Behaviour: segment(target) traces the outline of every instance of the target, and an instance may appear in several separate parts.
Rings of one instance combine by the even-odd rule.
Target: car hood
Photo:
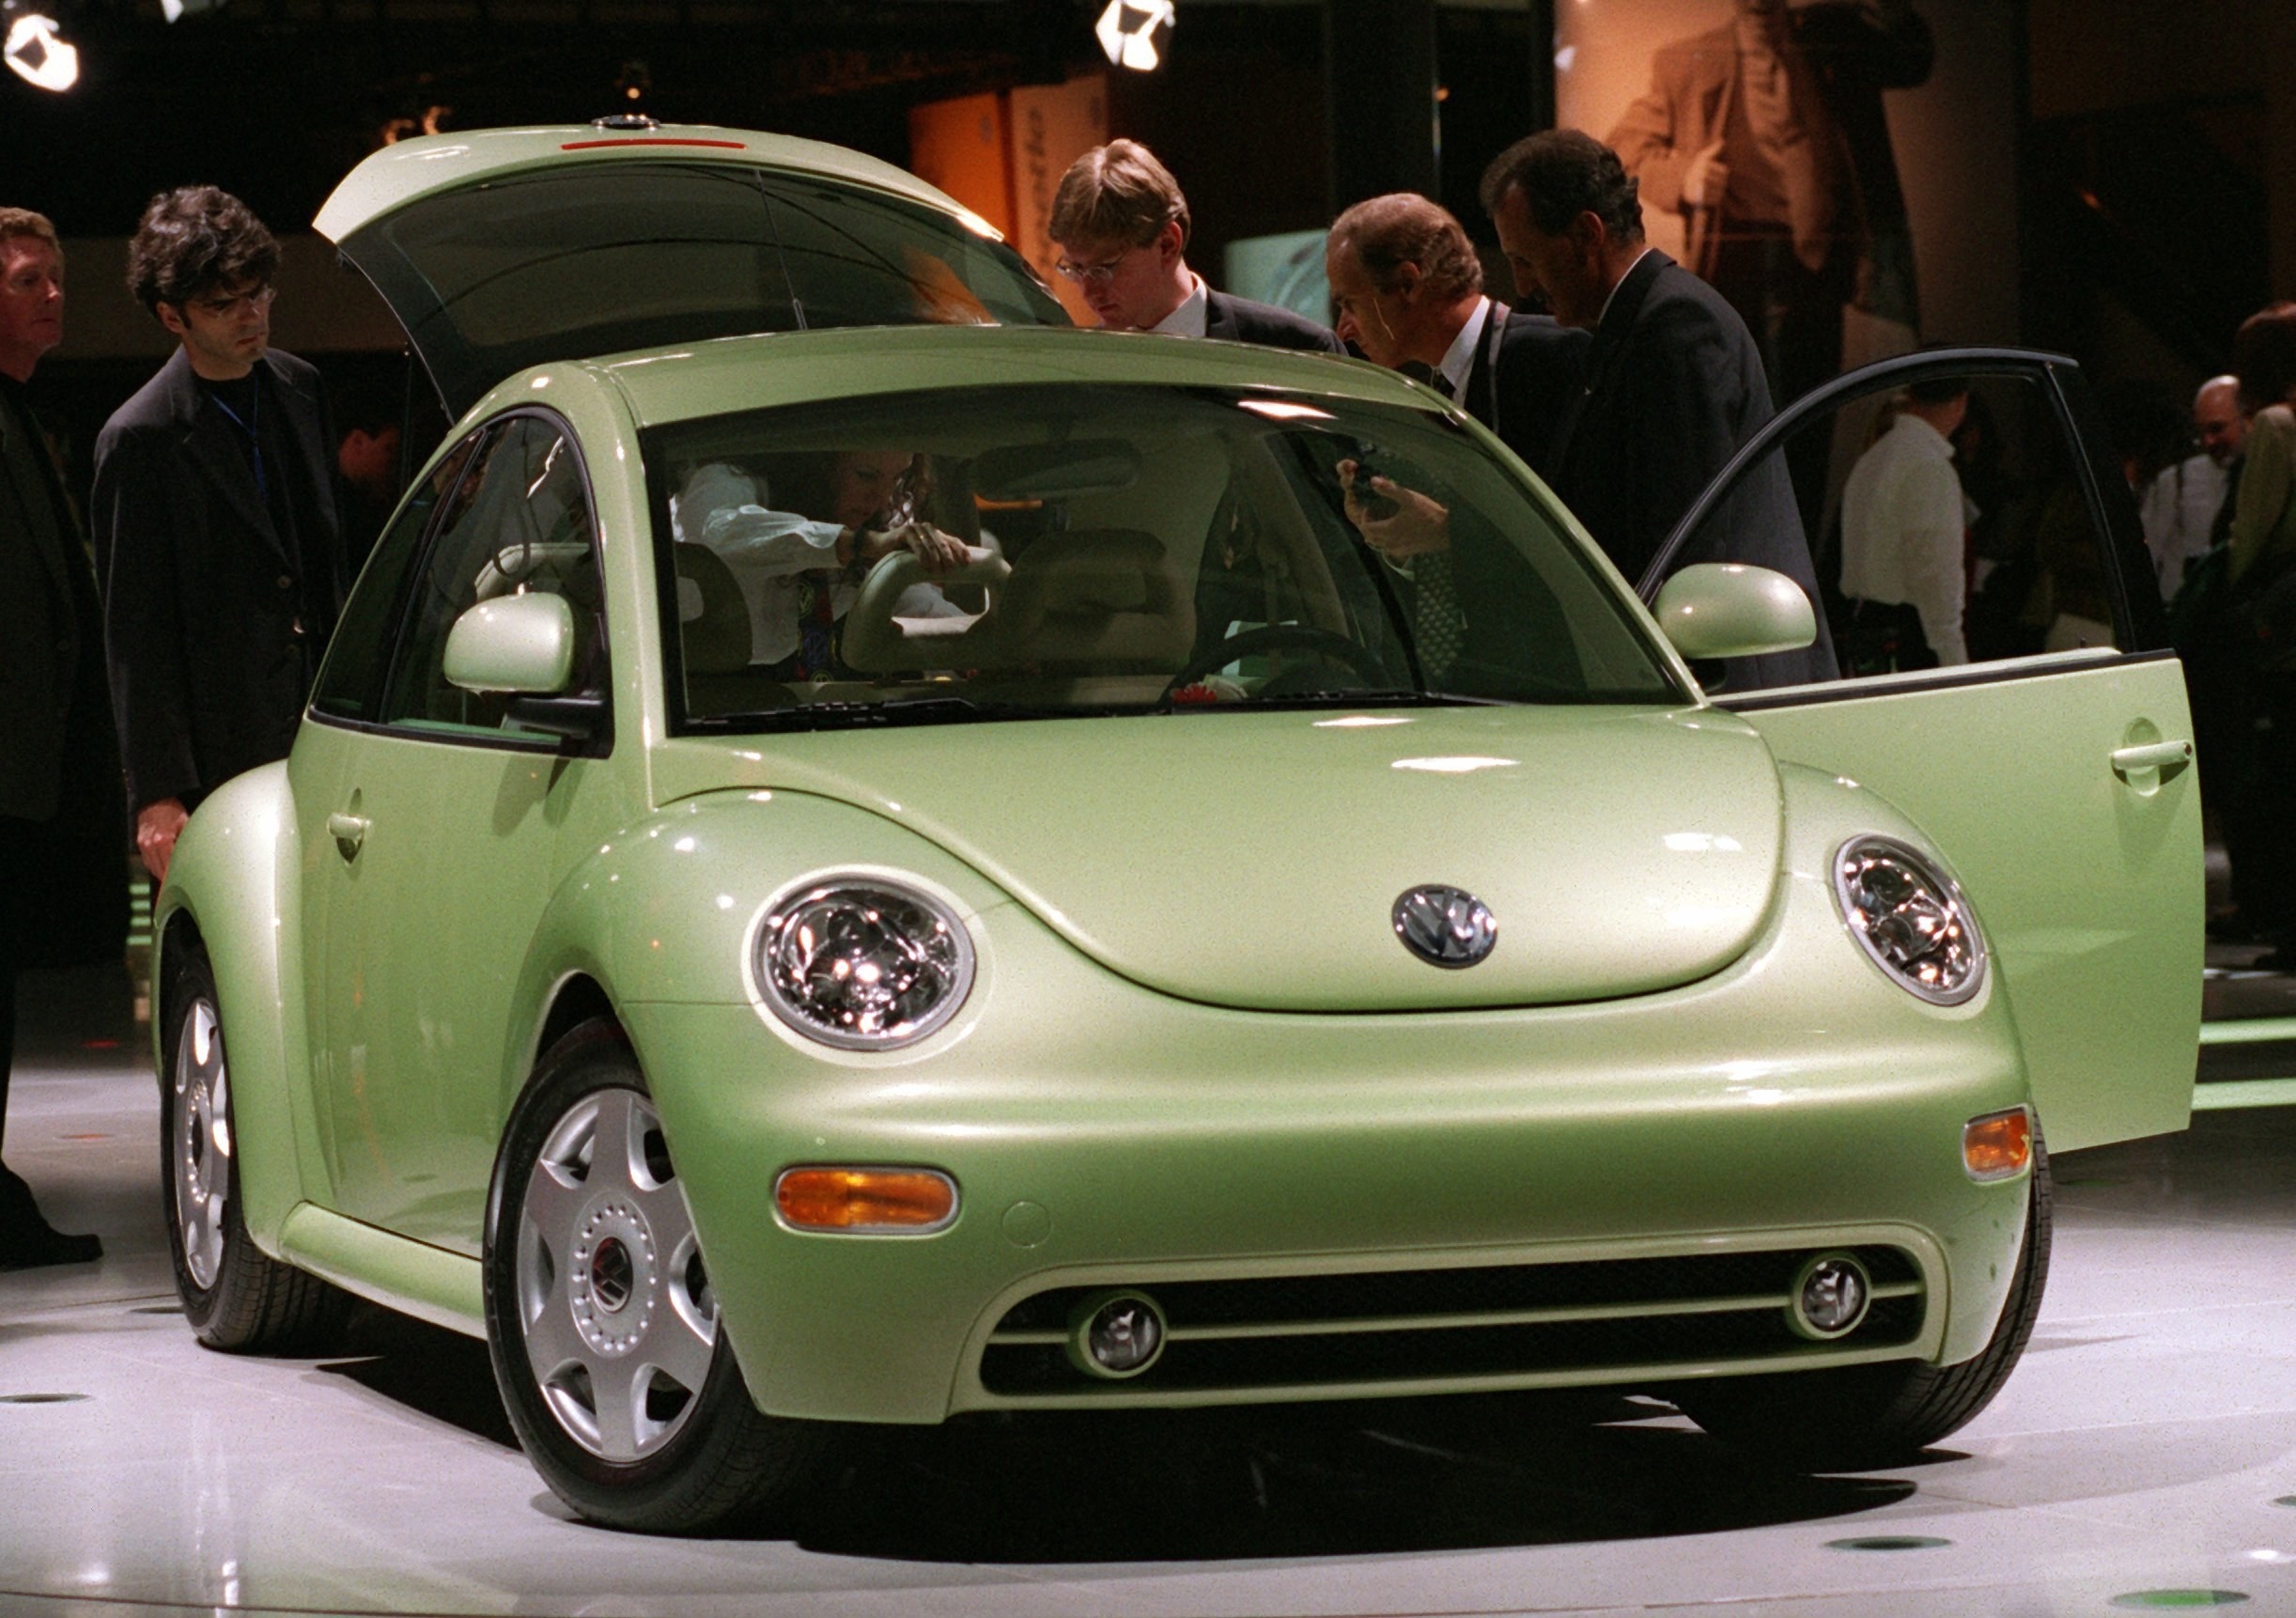
[[[1715,972],[1747,950],[1771,905],[1782,836],[1780,782],[1764,742],[1740,720],[1710,709],[1465,708],[1394,712],[1205,713],[984,724],[761,739],[736,749],[691,742],[660,781],[774,786],[830,794],[897,820],[977,867],[1080,950],[1129,980],[1189,1000],[1241,1008],[1313,1012],[1466,1008],[1580,1002],[1663,990]],[[1497,922],[1497,946],[1470,969],[1438,970],[1406,950],[1392,920],[1398,897],[1420,884],[1449,885],[1482,899]]]

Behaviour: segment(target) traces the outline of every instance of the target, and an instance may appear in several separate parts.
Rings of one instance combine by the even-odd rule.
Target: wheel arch
[[[287,1215],[305,1195],[305,1170],[324,1163],[308,1093],[310,1060],[302,990],[301,849],[287,766],[268,765],[227,782],[200,805],[178,843],[154,914],[152,974],[153,1054],[160,1083],[167,1084],[166,1042],[173,1014],[172,979],[183,950],[199,948],[213,973],[230,1074],[232,1123],[242,1221],[260,1251],[277,1257]]]

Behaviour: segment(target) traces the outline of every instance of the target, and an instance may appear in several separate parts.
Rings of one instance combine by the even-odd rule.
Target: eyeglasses
[[[242,309],[259,311],[269,308],[276,297],[276,288],[266,285],[240,293],[219,297],[193,300],[193,304],[208,316],[218,319],[229,318],[240,313]]]
[[[1057,272],[1071,283],[1080,286],[1100,288],[1108,287],[1123,263],[1138,248],[1126,248],[1112,257],[1094,263],[1081,265],[1063,257],[1054,265]]]

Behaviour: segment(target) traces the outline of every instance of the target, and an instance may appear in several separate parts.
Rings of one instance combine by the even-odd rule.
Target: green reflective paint
[[[1844,776],[1904,811],[1943,850],[1974,908],[2017,1019],[2035,1099],[2051,1149],[2063,1150],[2184,1128],[2192,1101],[2200,1019],[2203,882],[2197,772],[2186,770],[2144,794],[2116,777],[2108,759],[2134,733],[2190,736],[2180,668],[2173,660],[2089,660],[2008,665],[1991,681],[1768,708],[1746,715],[1783,757]]]

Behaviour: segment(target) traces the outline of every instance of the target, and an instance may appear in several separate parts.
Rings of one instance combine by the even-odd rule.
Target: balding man
[[[2155,566],[2164,600],[2175,597],[2189,568],[2221,537],[2235,499],[2247,420],[2239,404],[2239,380],[2223,374],[2201,384],[2193,403],[2193,421],[2202,450],[2163,470],[2144,491],[2141,511],[2146,539]]]
[[[1326,271],[1338,314],[1338,334],[1374,364],[1417,374],[1451,397],[1543,474],[1556,426],[1580,374],[1589,335],[1564,327],[1550,317],[1515,312],[1484,294],[1482,263],[1460,223],[1437,203],[1406,192],[1372,198],[1350,208],[1335,220],[1326,241]]]

